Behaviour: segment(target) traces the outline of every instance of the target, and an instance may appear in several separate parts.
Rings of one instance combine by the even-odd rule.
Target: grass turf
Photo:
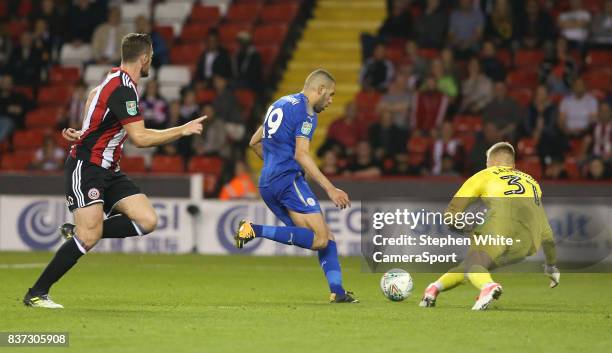
[[[0,352],[267,352],[485,352],[609,352],[612,345],[612,295],[612,274],[564,274],[559,288],[550,290],[545,276],[537,274],[501,274],[493,276],[504,285],[504,296],[487,312],[469,311],[477,292],[472,286],[465,285],[442,295],[435,309],[418,308],[417,304],[424,286],[436,278],[437,274],[413,274],[416,289],[411,297],[401,303],[389,302],[379,291],[379,274],[362,274],[358,258],[343,259],[345,285],[359,296],[363,303],[350,305],[329,305],[327,287],[315,258],[222,256],[89,254],[51,290],[53,298],[65,306],[64,310],[25,309],[20,300],[52,255],[48,253],[0,253],[0,331],[67,331],[70,335],[70,347],[38,347],[0,348]],[[40,264],[40,267],[10,266],[6,264]]]

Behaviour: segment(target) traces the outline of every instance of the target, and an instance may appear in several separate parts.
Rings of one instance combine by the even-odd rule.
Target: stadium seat
[[[146,173],[145,161],[143,156],[122,156],[120,161],[120,165],[121,171],[131,173]]]
[[[160,85],[159,90],[160,95],[169,102],[180,99],[180,93],[182,86],[178,85],[170,84],[168,85]]]
[[[159,26],[155,26],[154,30],[163,38],[167,45],[170,45],[174,40],[175,35],[173,26],[166,26],[163,25]]]
[[[439,57],[439,50],[432,48],[419,48],[417,54],[418,52],[418,56],[428,59],[434,59],[438,57]]]
[[[538,74],[534,71],[521,69],[510,72],[507,76],[506,81],[510,89],[509,91],[515,88],[529,88],[533,89],[538,83]]]
[[[57,131],[53,133],[53,137],[55,141],[58,146],[66,151],[69,151],[69,149],[72,144],[73,143],[69,141],[65,139],[64,139],[60,131]]]
[[[506,49],[501,48],[497,50],[496,54],[496,58],[500,61],[501,61],[505,68],[507,68],[511,67],[512,63],[512,55],[510,51]]]
[[[480,116],[470,115],[459,115],[454,117],[453,122],[454,131],[459,134],[468,133],[473,134],[482,130],[482,119]]]
[[[162,25],[173,26],[174,30],[174,33],[180,33],[180,29],[191,10],[192,4],[188,2],[173,2],[169,3],[158,3],[155,7],[154,12],[154,16],[155,20],[158,25]]]
[[[185,25],[182,29],[181,35],[179,37],[182,42],[195,42],[202,43],[207,36],[210,25],[206,24],[196,23],[191,23]]]
[[[92,47],[88,44],[81,44],[77,46],[68,43],[63,45],[60,54],[60,62],[62,66],[71,66],[82,67],[84,63],[92,59]]]
[[[224,161],[220,158],[216,157],[210,157],[196,156],[191,158],[188,164],[187,171],[191,173],[196,173],[211,174],[216,176],[220,175],[222,170]]]
[[[572,157],[579,157],[582,153],[583,145],[582,147],[583,140],[580,138],[569,139],[570,151],[567,153]]]
[[[535,139],[531,138],[522,138],[517,144],[517,150],[519,158],[525,157],[528,156],[533,156],[537,154],[537,142]]]
[[[47,133],[47,131],[40,129],[31,129],[27,130],[18,130],[13,134],[12,143],[14,150],[30,150],[35,149],[42,145],[44,137]]]
[[[190,71],[188,67],[183,65],[165,65],[160,68],[158,75],[158,82],[161,84],[172,84],[181,86],[189,84],[191,80],[191,75]]]
[[[204,49],[204,45],[202,41],[201,43],[197,43],[181,44],[175,45],[171,48],[170,57],[172,64],[177,65],[191,65],[196,64],[200,56]]]
[[[52,106],[62,106],[68,103],[72,95],[73,90],[72,86],[45,86],[40,89],[38,94],[37,101],[39,105]]]
[[[79,69],[75,67],[68,67],[54,66],[49,73],[49,81],[54,84],[75,84],[80,80],[81,76]]]
[[[33,87],[29,86],[14,86],[13,90],[18,93],[22,94],[23,95],[30,100],[33,100],[34,98],[34,92]]]
[[[526,68],[524,67],[533,68],[537,68],[543,60],[545,55],[543,50],[537,50],[519,49],[516,53],[514,59],[514,63],[515,67],[520,68]]]
[[[281,45],[284,41],[286,35],[288,31],[288,26],[283,24],[278,24],[274,25],[262,25],[255,28],[253,35],[253,43],[256,45]]]
[[[271,67],[276,61],[279,54],[279,50],[278,46],[272,45],[261,45],[256,47],[262,59],[262,63],[267,73]]]
[[[567,157],[564,163],[565,170],[568,175],[569,179],[579,179],[581,176],[580,170],[578,162],[575,158],[571,157]]]
[[[27,21],[19,20],[13,20],[7,23],[6,29],[8,32],[11,38],[15,43],[19,43],[20,37],[23,32],[24,32],[28,29],[28,25]]]
[[[184,172],[184,163],[182,157],[178,156],[171,156],[155,155],[152,161],[151,172],[156,173],[180,173]]]
[[[380,93],[376,91],[361,91],[355,96],[355,101],[358,111],[374,111],[381,97]]]
[[[261,7],[259,3],[240,3],[238,4],[234,4],[229,8],[228,12],[225,17],[226,21],[233,23],[243,23],[252,24],[257,18],[258,13]]]
[[[7,154],[3,154],[0,160],[0,169],[7,171],[22,171],[27,170],[29,165],[33,162],[33,154],[30,152],[26,153],[20,152],[21,153]]]
[[[231,43],[235,42],[237,34],[242,31],[250,32],[252,28],[250,24],[242,23],[229,23],[219,26],[219,35],[221,43]]]
[[[89,86],[90,85],[97,85],[101,83],[101,82],[110,71],[113,67],[109,65],[88,65],[85,70],[83,79],[85,83]]]
[[[520,106],[525,107],[529,106],[532,100],[533,93],[532,89],[528,88],[515,88],[508,91],[508,96],[515,100]]]
[[[216,93],[214,90],[210,89],[198,89],[196,92],[196,99],[199,105],[200,104],[211,103],[215,98],[216,97]]]
[[[604,91],[608,91],[612,86],[612,70],[609,68],[597,68],[587,71],[583,76],[586,85],[590,89],[594,89]],[[610,63],[612,66],[612,61]]]
[[[590,50],[586,58],[586,63],[589,68],[600,67],[610,67],[612,60],[612,52],[605,50]]]
[[[250,116],[250,112],[252,111],[255,101],[255,96],[252,90],[246,89],[240,89],[235,91],[234,90],[234,94],[238,100],[241,106],[246,117]]]
[[[407,143],[407,151],[411,154],[423,154],[427,152],[432,142],[431,138],[422,136],[414,136],[409,139]]]
[[[26,114],[25,123],[25,127],[29,129],[36,128],[55,128],[58,122],[58,118],[62,112],[62,108],[52,107],[43,107],[31,111]]]
[[[542,177],[542,169],[540,161],[538,157],[532,156],[533,157],[528,157],[518,160],[516,164],[516,168],[530,175],[537,180],[540,180]]]
[[[210,25],[216,25],[220,21],[221,17],[219,7],[215,6],[208,6],[204,5],[196,4],[192,9],[191,15],[189,19],[191,23],[200,23]]]
[[[280,3],[276,4],[266,4],[260,13],[259,21],[263,23],[278,23],[291,24],[295,18],[296,14],[297,14],[299,5],[296,3]]]
[[[466,134],[462,134],[458,137],[461,141],[461,143],[465,151],[471,151],[476,142],[476,138],[475,134],[467,133]]]
[[[150,6],[148,4],[138,3],[122,3],[121,6],[121,14],[122,20],[121,18],[122,23],[127,24],[133,24],[138,16],[144,15],[148,20],[151,16]]]

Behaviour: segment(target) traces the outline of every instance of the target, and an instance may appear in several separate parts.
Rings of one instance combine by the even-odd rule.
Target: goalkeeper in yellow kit
[[[420,303],[421,307],[434,307],[439,292],[452,289],[467,279],[481,292],[472,310],[485,310],[494,299],[498,299],[503,290],[499,283],[494,282],[489,272],[490,269],[517,262],[536,253],[541,245],[546,258],[545,273],[551,280],[551,289],[559,283],[560,274],[555,265],[556,257],[552,231],[541,201],[541,190],[539,184],[529,175],[514,168],[515,162],[515,151],[511,144],[503,141],[492,146],[487,152],[487,168],[475,174],[464,183],[448,206],[447,211],[453,214],[464,211],[470,204],[479,199],[486,203],[487,213],[485,222],[474,229],[473,235],[497,235],[512,239],[512,245],[476,244],[473,237],[466,257],[460,265],[450,270],[428,286]]]

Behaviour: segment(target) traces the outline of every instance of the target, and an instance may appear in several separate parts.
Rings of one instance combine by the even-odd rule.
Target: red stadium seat
[[[480,116],[466,115],[459,115],[454,117],[453,122],[454,131],[459,134],[467,133],[472,134],[478,132],[482,129],[482,119]]]
[[[238,100],[246,116],[248,117],[253,108],[255,100],[254,92],[248,89],[240,89],[235,91],[234,90],[234,94]]]
[[[588,71],[582,76],[585,82],[588,89],[594,89],[598,90],[605,91],[609,90],[612,86],[612,71],[608,68],[597,68]]]
[[[568,157],[570,158],[566,158],[564,165],[566,171],[570,179],[578,179],[581,177],[578,163],[576,159],[572,157]]]
[[[57,145],[66,151],[68,151],[70,147],[72,144],[71,142],[63,138],[64,137],[60,134],[62,133],[58,131],[53,134],[54,139]]]
[[[29,112],[26,116],[25,123],[26,128],[30,129],[35,128],[55,128],[58,122],[58,119],[62,111],[62,108],[52,107],[43,107]]]
[[[49,77],[50,82],[57,85],[57,84],[61,85],[68,84],[76,84],[81,78],[80,70],[75,67],[69,67],[55,66],[50,70]]]
[[[7,154],[3,154],[0,162],[0,166],[2,170],[13,171],[20,171],[27,170],[29,165],[33,162],[33,153],[29,152],[19,152],[21,153]]]
[[[18,93],[20,93],[27,97],[29,100],[33,100],[34,98],[34,92],[32,87],[30,86],[14,86],[13,90]]]
[[[288,31],[288,26],[283,24],[278,24],[276,25],[264,25],[256,27],[254,31],[253,38],[253,44],[258,45],[262,44],[265,45],[279,45],[283,43],[286,35]]]
[[[262,59],[262,63],[266,69],[270,69],[271,65],[275,63],[279,53],[279,49],[278,46],[272,45],[261,45],[256,47]]]
[[[525,107],[526,107],[531,103],[532,99],[533,93],[532,89],[528,88],[515,88],[510,90],[509,89],[508,96],[510,97],[516,101],[520,106]]]
[[[515,53],[514,63],[515,67],[519,68],[524,67],[533,68],[537,68],[543,60],[545,55],[543,50],[534,50],[520,49]]]
[[[431,48],[422,48],[418,49],[418,55],[421,57],[429,59],[434,59],[438,57],[439,57],[439,50]]]
[[[172,63],[179,65],[189,65],[196,64],[200,56],[204,49],[204,43],[190,43],[186,44],[175,45],[171,48],[170,57]]]
[[[191,173],[196,173],[211,174],[216,176],[220,176],[224,163],[223,159],[216,157],[209,157],[197,156],[191,158],[188,164],[187,171]]]
[[[210,25],[206,24],[196,23],[192,23],[190,24],[186,24],[183,28],[179,39],[183,42],[203,42],[208,33]]]
[[[269,4],[265,5],[261,12],[259,20],[263,23],[284,23],[289,24],[293,22],[298,11],[299,4],[295,3],[280,3],[276,4]]]
[[[363,111],[374,111],[381,97],[381,93],[374,91],[360,91],[355,98],[355,103],[357,107],[358,111],[362,112]]]
[[[391,47],[387,47],[387,58],[395,64],[400,64],[403,59],[405,55],[405,51],[403,48]]]
[[[516,168],[530,175],[537,180],[540,180],[542,177],[542,169],[540,161],[538,157],[532,156],[534,157],[527,157],[516,162]]]
[[[20,35],[28,29],[28,25],[27,21],[21,20],[13,20],[8,23],[8,24],[6,28],[11,37],[15,42],[15,43],[19,43]]]
[[[151,172],[156,173],[184,173],[184,163],[182,157],[178,156],[171,156],[155,155],[152,161]]]
[[[206,6],[197,4],[193,7],[191,12],[190,21],[194,23],[202,23],[210,25],[214,25],[218,23],[221,18],[219,7],[215,6]]]
[[[72,95],[73,89],[71,86],[47,86],[41,88],[38,94],[37,100],[40,106],[46,105],[49,106],[62,106],[66,105],[69,101]]]
[[[593,14],[596,14],[601,11],[603,7],[602,0],[583,0],[582,2],[583,6],[585,9]]]
[[[510,52],[506,49],[498,49],[496,55],[497,59],[501,61],[505,68],[507,68],[511,67],[512,63],[512,56]]]
[[[158,33],[159,33],[166,43],[169,47],[172,43],[174,39],[174,30],[172,26],[157,26],[153,29]]]
[[[214,100],[216,96],[216,92],[214,90],[210,89],[198,89],[196,92],[196,100],[198,104],[210,103]]]
[[[591,50],[588,54],[586,60],[588,67],[609,67],[612,62],[612,52],[605,50]]]
[[[432,143],[432,139],[428,137],[420,136],[414,136],[409,139],[407,143],[407,149],[410,154],[418,153],[419,154],[423,154],[427,152]]]
[[[506,81],[508,85],[511,89],[514,88],[529,88],[533,89],[538,83],[538,76],[537,72],[528,70],[517,70],[510,72],[507,76]]]
[[[241,4],[235,4],[230,7],[226,15],[225,19],[230,22],[237,23],[253,23],[257,18],[258,13],[261,7],[260,3],[245,3]]]
[[[16,131],[13,135],[13,148],[16,150],[30,150],[35,149],[39,147],[43,144],[44,137],[47,132],[41,129],[30,129],[28,130],[20,130]]]
[[[535,139],[531,138],[523,138],[518,142],[517,147],[518,156],[521,158],[527,156],[533,156],[537,154],[537,142]]]
[[[570,151],[568,152],[569,156],[576,157],[580,156],[582,154],[582,150],[583,146],[582,147],[583,140],[579,138],[575,138],[570,140],[569,139]]]
[[[463,148],[467,151],[471,151],[476,142],[476,138],[475,134],[462,134],[458,137],[461,141]]]
[[[220,26],[219,29],[219,35],[221,43],[232,43],[236,41],[236,37],[239,32],[244,31],[250,32],[252,28],[251,24],[243,23],[228,23]]]
[[[125,172],[134,173],[142,173],[146,172],[146,169],[144,157],[140,156],[123,156],[120,161],[120,165],[121,171]]]

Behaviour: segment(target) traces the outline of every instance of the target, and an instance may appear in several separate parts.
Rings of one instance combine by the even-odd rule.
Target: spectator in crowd
[[[463,169],[464,155],[463,147],[459,139],[454,138],[454,131],[452,122],[446,120],[441,126],[439,133],[430,150],[430,160],[431,174],[436,175],[454,175]]]
[[[167,125],[168,103],[163,99],[159,93],[157,81],[153,79],[146,82],[145,90],[139,102],[140,110],[147,128],[158,129],[163,129]]]
[[[496,82],[505,80],[506,76],[506,70],[505,66],[501,60],[496,56],[496,49],[494,44],[490,41],[484,41],[481,56],[481,66],[484,73],[492,80]]]
[[[600,158],[597,157],[590,160],[587,165],[586,171],[583,176],[587,179],[594,180],[598,180],[611,179],[612,177],[609,166],[607,166],[605,162]]]
[[[48,135],[44,138],[42,147],[38,148],[34,156],[34,160],[30,168],[43,171],[58,171],[62,169],[66,156],[64,149],[60,148],[56,143],[52,136]]]
[[[468,71],[468,76],[463,81],[461,85],[462,97],[461,103],[459,109],[459,113],[476,114],[480,114],[485,106],[493,99],[493,83],[481,70],[479,60],[474,56],[469,62],[467,67]]]
[[[495,83],[494,88],[494,98],[483,110],[483,123],[493,123],[499,131],[501,137],[508,140],[513,141],[515,136],[515,130],[517,126],[521,121],[521,112],[517,103],[507,95],[507,88],[505,83],[500,81]]]
[[[446,115],[449,102],[448,97],[439,90],[434,77],[428,77],[424,82],[420,90],[413,97],[411,121],[411,128],[413,133],[422,134],[430,134],[434,128],[439,127]]]
[[[352,176],[357,177],[375,177],[380,176],[382,172],[379,163],[374,159],[372,151],[370,144],[366,141],[360,141],[357,146],[356,149],[355,157],[352,163],[349,164],[347,168],[347,173]]]
[[[43,71],[46,67],[47,63],[44,61],[42,48],[37,48],[34,44],[32,34],[31,32],[26,31],[21,34],[20,40],[20,44],[14,48],[8,64],[9,72],[13,74],[16,83],[22,85],[37,86],[41,81]]]
[[[40,19],[44,20],[47,24],[50,37],[51,47],[51,57],[52,61],[57,61],[59,57],[59,52],[62,44],[63,44],[66,33],[67,20],[67,16],[66,12],[56,5],[54,0],[42,0],[39,6],[34,8],[32,12],[31,19],[33,21]]]
[[[181,98],[180,113],[180,117],[178,125],[180,125],[191,120],[195,118],[200,109],[200,108],[196,100],[196,95],[194,90],[190,88],[186,88],[182,90]]]
[[[395,175],[408,175],[415,174],[414,168],[409,164],[410,158],[408,153],[401,153],[394,156],[393,161],[393,168],[390,174]]]
[[[227,158],[230,156],[230,147],[227,143],[226,129],[224,122],[217,118],[215,111],[212,104],[205,104],[203,107],[200,115],[205,115],[207,118],[204,123],[204,131],[202,135],[193,135],[192,144],[193,154],[201,156],[217,156]]]
[[[441,59],[444,74],[452,77],[456,83],[460,81],[461,71],[459,67],[455,58],[453,50],[449,47],[444,47],[440,52],[440,61]]]
[[[488,16],[485,31],[487,37],[495,43],[497,47],[511,48],[516,35],[517,27],[515,18],[510,4],[508,0],[497,0],[493,3],[493,7],[490,15]]]
[[[561,13],[558,17],[558,23],[562,36],[566,38],[571,43],[581,48],[588,38],[591,19],[591,14],[587,10],[583,8],[581,0],[570,0],[570,9]]]
[[[608,47],[612,45],[612,0],[606,0],[604,3],[604,9],[603,13],[598,13],[593,20],[591,28],[591,43],[595,45],[601,46]]]
[[[13,47],[13,41],[11,40],[11,36],[7,28],[7,23],[3,21],[0,25],[0,72],[5,72],[9,61]]]
[[[597,115],[598,105],[596,98],[587,92],[584,81],[580,78],[574,81],[573,86],[573,93],[563,98],[560,104],[559,126],[567,137],[572,138],[582,137],[588,130],[591,123],[594,122]]]
[[[612,115],[610,105],[608,102],[601,102],[599,105],[599,109],[597,119],[592,125],[583,141],[583,146],[587,155],[601,158],[608,163],[612,161]]]
[[[377,106],[377,113],[381,115],[386,113],[390,114],[394,125],[403,130],[408,130],[409,124],[410,108],[410,104],[412,100],[412,96],[406,87],[406,78],[401,75],[397,75],[391,83],[387,92],[381,98]]]
[[[41,52],[42,61],[47,63],[51,62],[52,56],[52,45],[50,33],[48,29],[48,23],[43,19],[36,19],[34,22],[32,36],[33,47],[37,50]]]
[[[91,39],[94,30],[101,18],[105,18],[105,14],[98,13],[93,3],[89,0],[75,0],[69,10],[68,19],[68,25],[69,29],[68,34],[68,39],[72,42],[89,43]]]
[[[554,157],[549,157],[545,159],[544,176],[546,179],[557,180],[563,180],[569,178],[567,171],[565,169],[564,159],[563,156],[558,156]]]
[[[540,81],[546,82],[547,86],[551,93],[556,94],[566,94],[570,90],[571,84],[576,78],[578,74],[578,67],[574,59],[570,55],[567,40],[561,37],[557,39],[554,54],[549,56],[541,65],[540,70]]]
[[[405,63],[411,65],[412,71],[416,76],[420,80],[424,79],[427,75],[429,71],[429,67],[428,60],[423,57],[419,54],[419,48],[417,44],[414,40],[407,40],[405,47]]]
[[[384,39],[395,38],[407,39],[412,37],[412,16],[410,10],[410,2],[406,0],[391,0],[391,8],[389,13],[378,32],[379,36]]]
[[[413,66],[407,63],[403,63],[399,68],[398,72],[396,76],[402,79],[404,89],[409,93],[411,93],[416,89],[419,79],[417,75],[413,71]]]
[[[532,49],[545,47],[554,40],[556,33],[556,29],[554,21],[548,12],[541,9],[537,0],[527,0],[524,12],[517,18],[518,22],[516,29],[516,36],[522,46],[526,48]]]
[[[331,150],[328,150],[323,154],[322,159],[321,170],[323,174],[329,177],[341,175],[343,171],[339,165],[338,157],[335,151]]]
[[[237,99],[228,85],[228,81],[224,76],[216,75],[213,79],[213,85],[216,92],[216,96],[212,103],[215,111],[218,118],[224,122],[228,139],[234,143],[241,142],[245,136],[246,130],[245,124],[243,119],[240,105]]]
[[[465,58],[477,52],[479,42],[482,37],[484,26],[484,17],[479,7],[473,7],[473,0],[459,0],[458,7],[451,12],[449,26],[449,42],[460,58]]]
[[[474,144],[467,160],[468,167],[471,175],[486,168],[486,151],[495,143],[502,141],[503,139],[502,135],[499,130],[493,122],[484,121],[482,131],[477,133]]]
[[[63,124],[64,127],[69,128],[73,128],[78,130],[81,128],[84,116],[84,112],[86,101],[88,94],[84,82],[79,82],[74,88],[68,107],[67,113],[66,120]]]
[[[247,88],[257,91],[262,87],[262,63],[260,54],[252,43],[249,32],[243,31],[237,34],[237,40],[239,44],[238,50],[233,58],[234,70],[236,76],[235,81],[236,86]]]
[[[211,29],[208,34],[205,41],[205,49],[198,60],[195,77],[199,85],[210,87],[214,76],[221,76],[225,78],[230,78],[233,76],[232,71],[232,64],[231,59],[226,49],[221,44],[219,41],[219,35],[217,29]]]
[[[143,14],[135,18],[135,29],[137,33],[148,33],[151,37],[153,50],[154,54],[152,60],[152,64],[154,68],[158,68],[162,65],[166,65],[170,63],[170,54],[168,46],[164,39],[160,33],[156,31],[151,29],[151,24],[147,18]]]
[[[324,155],[326,151],[333,150],[339,156],[348,156],[353,155],[354,150],[358,142],[367,138],[367,129],[362,122],[357,121],[358,115],[357,108],[354,101],[350,101],[346,103],[344,113],[341,117],[332,122],[328,129],[326,140],[317,152],[318,156]]]
[[[363,88],[367,90],[375,90],[384,91],[387,87],[394,75],[394,67],[390,60],[387,59],[386,54],[386,49],[384,43],[377,43],[374,49],[372,57],[366,60],[360,74],[360,81]]]
[[[118,63],[121,59],[120,54],[121,42],[122,38],[129,32],[127,28],[121,24],[121,9],[117,6],[113,6],[109,8],[107,21],[97,26],[94,32],[91,45],[92,45],[93,59],[99,64]]]
[[[14,91],[13,86],[13,78],[8,74],[4,74],[0,79],[0,142],[1,142],[7,139],[15,129],[24,127],[25,115],[29,109],[31,104],[26,97],[21,94]]]
[[[197,115],[199,107],[195,101],[195,91],[186,88],[183,92],[181,101],[176,100],[169,103],[168,107],[167,128],[178,126],[184,124],[184,123],[193,119]],[[183,138],[173,143],[176,145],[178,153],[185,158],[191,156],[192,152],[191,139],[187,138]]]
[[[452,102],[457,96],[458,94],[458,85],[454,77],[450,74],[444,71],[444,67],[441,60],[437,58],[432,60],[430,68],[430,74],[436,81],[437,86],[440,91],[449,97]]]
[[[556,106],[550,99],[546,85],[539,85],[535,90],[533,100],[528,108],[526,119],[524,119],[521,130],[521,135],[531,138],[535,140],[537,144],[537,150],[541,161],[544,161],[556,158],[563,158],[565,152],[568,148],[568,142],[560,131],[557,125],[558,117],[558,111]]]
[[[420,17],[416,20],[415,25],[416,38],[417,42],[420,47],[441,49],[445,42],[448,24],[448,17],[444,10],[440,7],[440,0],[427,0],[424,11]]]
[[[254,199],[258,197],[257,188],[252,178],[247,165],[245,161],[241,160],[237,160],[235,164],[233,178],[226,184],[222,188],[219,197],[222,200]]]
[[[374,158],[378,160],[383,160],[387,157],[391,157],[396,154],[404,152],[407,137],[406,130],[400,128],[394,124],[392,113],[389,111],[383,111],[380,117],[380,121],[371,125],[369,129],[369,142],[374,154]]]

